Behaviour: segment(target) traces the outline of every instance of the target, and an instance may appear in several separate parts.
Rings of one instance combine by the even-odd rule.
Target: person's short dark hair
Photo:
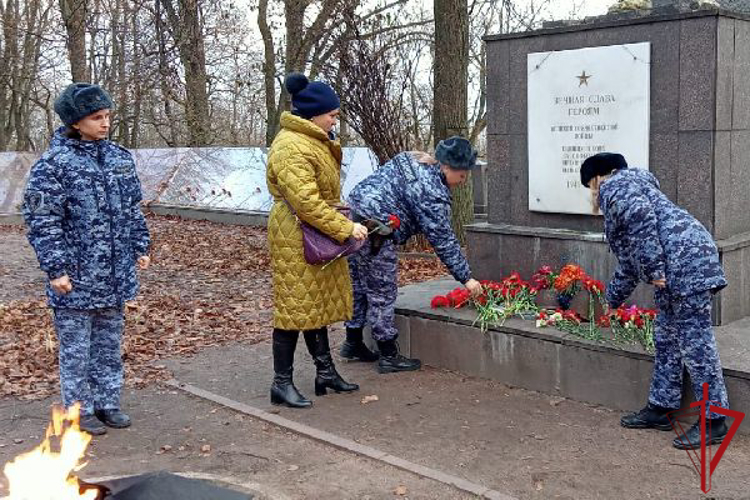
[[[65,126],[65,128],[62,133],[66,138],[71,139],[81,140],[83,138],[82,137],[79,131],[71,126]]]
[[[607,175],[616,170],[624,169],[629,167],[623,155],[616,153],[602,152],[587,158],[580,167],[580,176],[581,184],[588,188],[590,182],[594,177]]]

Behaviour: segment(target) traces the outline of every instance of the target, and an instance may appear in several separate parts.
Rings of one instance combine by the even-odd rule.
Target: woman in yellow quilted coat
[[[275,375],[270,393],[272,403],[301,408],[311,406],[312,402],[297,390],[292,378],[294,355],[300,330],[316,366],[315,391],[318,396],[326,394],[328,388],[338,392],[357,391],[358,385],[345,382],[336,370],[330,352],[327,325],[352,318],[352,287],[345,259],[338,259],[326,267],[308,264],[304,257],[300,219],[340,242],[352,237],[360,240],[367,238],[367,229],[338,213],[334,206],[340,203],[340,170],[342,151],[333,134],[341,102],[331,87],[321,82],[310,82],[302,73],[288,75],[285,84],[292,97],[292,113],[286,112],[281,115],[281,128],[270,149],[267,170],[267,184],[274,201],[268,224],[268,233],[271,255],[274,303],[273,358]]]

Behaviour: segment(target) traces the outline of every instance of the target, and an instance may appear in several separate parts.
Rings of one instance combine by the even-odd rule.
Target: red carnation
[[[399,218],[394,214],[388,216],[388,225],[394,229],[395,230],[399,229],[401,222]]]
[[[431,302],[431,308],[449,307],[450,303],[448,298],[444,296],[438,295],[433,298]]]

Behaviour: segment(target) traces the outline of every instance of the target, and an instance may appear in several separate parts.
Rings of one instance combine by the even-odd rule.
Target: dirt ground
[[[480,484],[520,499],[652,498],[667,499],[699,498],[750,499],[746,479],[750,464],[750,438],[736,437],[714,474],[711,495],[700,493],[700,480],[685,452],[671,448],[671,432],[625,430],[618,425],[619,415],[609,410],[431,368],[406,374],[378,375],[372,365],[338,362],[342,375],[362,386],[358,393],[314,398],[314,408],[302,411],[269,406],[268,397],[271,369],[268,322],[270,317],[269,274],[263,267],[263,248],[235,263],[232,254],[244,240],[261,245],[258,230],[149,219],[156,240],[157,264],[143,276],[144,286],[138,308],[128,310],[128,335],[142,337],[142,344],[130,347],[128,384],[122,404],[133,416],[134,426],[93,440],[81,477],[88,479],[161,470],[210,475],[235,484],[246,484],[263,499],[461,499],[473,497],[447,485],[303,437],[159,383],[169,377],[412,461]],[[27,370],[53,372],[33,385],[18,380],[0,401],[0,465],[36,445],[42,437],[56,393],[54,368],[34,365]],[[32,252],[19,229],[1,228],[0,233],[0,305],[38,301],[43,281]],[[8,328],[31,322],[34,329],[43,328],[42,310],[34,309],[0,324],[0,361],[21,359],[12,346],[23,345],[20,332]],[[310,358],[300,346],[295,375],[300,390],[312,396],[314,372]],[[408,270],[415,281],[444,273],[439,267],[420,264]],[[0,497],[8,493],[5,478],[0,474]],[[331,336],[339,343],[343,332],[337,325]],[[362,398],[375,395],[379,400],[363,405]],[[215,252],[217,237],[228,243]],[[199,247],[207,239],[209,248]]]

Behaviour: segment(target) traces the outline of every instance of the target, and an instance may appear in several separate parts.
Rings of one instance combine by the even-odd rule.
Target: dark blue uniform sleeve
[[[135,179],[136,187],[134,191],[135,195],[133,196],[131,208],[131,218],[132,222],[131,235],[133,250],[136,258],[148,254],[150,239],[149,233],[144,215],[141,207],[141,203],[143,196],[140,182],[136,174]]]
[[[436,254],[446,266],[454,278],[464,285],[471,277],[470,268],[451,226],[451,209],[448,200],[429,198],[420,201],[416,206],[418,211],[417,217],[421,230],[435,250]]]
[[[657,218],[651,203],[643,194],[629,189],[626,195],[614,196],[610,211],[611,216],[616,223],[629,237],[630,241],[635,242],[634,255],[644,279],[649,283],[655,280],[665,278],[666,260],[664,250],[660,241],[657,223]]]
[[[618,308],[634,291],[639,281],[637,271],[625,264],[619,263],[616,270],[607,286],[605,294],[607,302],[611,308]]]
[[[28,229],[28,240],[35,251],[42,270],[47,273],[50,280],[58,278],[68,273],[72,263],[70,254],[65,241],[62,222],[65,216],[66,195],[52,163],[42,159],[33,166],[24,196],[22,207],[22,213]]]

